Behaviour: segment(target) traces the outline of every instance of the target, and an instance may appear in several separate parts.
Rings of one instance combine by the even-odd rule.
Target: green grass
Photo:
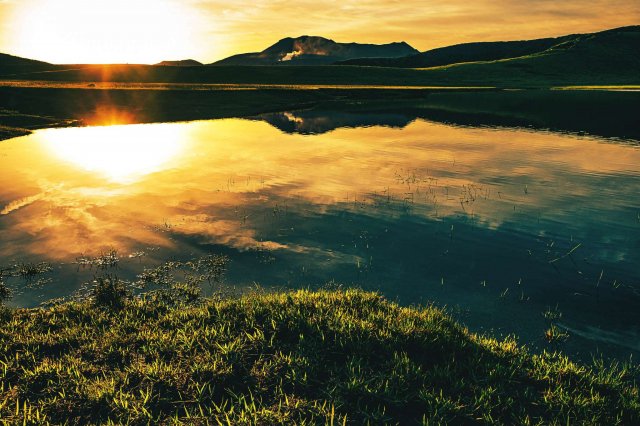
[[[165,298],[127,299],[121,288],[111,292],[101,289],[102,298],[39,309],[3,310],[0,315],[0,420],[7,424],[151,424],[421,424],[639,424],[640,404],[637,367],[575,364],[560,354],[532,355],[511,339],[503,340],[472,334],[437,308],[403,308],[375,294],[354,290],[301,291],[273,294],[257,293],[235,298],[201,300],[195,304],[167,303]],[[100,303],[106,294],[125,300],[124,304]]]

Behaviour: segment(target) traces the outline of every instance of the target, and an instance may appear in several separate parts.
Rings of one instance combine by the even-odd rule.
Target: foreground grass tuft
[[[166,304],[154,299],[128,301],[116,310],[89,302],[65,304],[45,309],[0,311],[0,420],[9,424],[81,423],[181,424],[415,424],[638,424],[640,420],[640,397],[637,383],[638,371],[631,367],[575,364],[559,354],[532,355],[511,340],[501,341],[469,333],[437,308],[402,308],[375,294],[352,290],[248,295],[235,299],[206,300],[196,306]]]

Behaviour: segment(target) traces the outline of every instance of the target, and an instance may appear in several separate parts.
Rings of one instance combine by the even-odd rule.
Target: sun
[[[18,27],[12,36],[16,52],[20,55],[59,64],[94,63],[155,63],[163,60],[184,59],[198,56],[200,46],[195,31],[199,24],[198,13],[183,1],[171,0],[26,0],[19,2],[14,17]]]
[[[88,171],[113,183],[128,184],[136,182],[148,175],[162,170],[176,161],[185,148],[188,138],[184,131],[184,126],[173,124],[157,124],[151,125],[108,126],[96,127],[55,129],[41,130],[35,136],[45,149],[70,165]]]

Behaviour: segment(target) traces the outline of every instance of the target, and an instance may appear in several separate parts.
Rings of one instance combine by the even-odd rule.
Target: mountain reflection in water
[[[262,114],[254,119],[265,121],[280,130],[287,133],[296,133],[309,135],[326,133],[341,128],[351,128],[380,126],[396,128],[404,128],[417,117],[410,117],[408,113],[398,112],[365,112],[309,110],[282,112]]]

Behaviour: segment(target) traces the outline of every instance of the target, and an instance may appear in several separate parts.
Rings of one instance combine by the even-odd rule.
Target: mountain
[[[367,58],[386,57],[393,58],[406,56],[418,53],[416,49],[404,42],[399,42],[381,45],[350,43],[340,43],[322,37],[310,36],[303,36],[296,38],[287,38],[283,39],[261,52],[235,55],[217,62],[211,65],[325,65],[340,61],[357,58]]]
[[[155,66],[170,66],[185,67],[200,66],[204,65],[202,63],[192,59],[186,59],[188,60],[167,61],[163,61],[159,63],[155,64]]]
[[[0,53],[0,75],[4,74],[4,75],[29,71],[40,71],[54,69],[55,66],[46,62],[28,59],[11,55]]]
[[[400,58],[395,57],[383,58],[359,58],[337,62],[338,65],[374,66],[385,67],[416,68],[427,68],[462,63],[494,61],[535,55],[555,53],[559,51],[568,51],[572,49],[583,50],[585,46],[611,41],[611,37],[621,36],[625,39],[620,42],[629,43],[629,47],[633,47],[632,43],[638,43],[638,38],[626,40],[631,35],[640,33],[640,26],[630,26],[589,34],[578,34],[559,37],[522,41],[489,42],[466,43],[431,50],[421,53],[410,55]],[[636,44],[636,51],[640,44]],[[620,50],[614,46],[615,51]]]
[[[296,133],[305,135],[322,134],[341,128],[351,128],[380,126],[396,128],[404,128],[416,118],[400,112],[357,111],[304,110],[300,111],[267,113],[249,119],[264,121],[286,133],[292,134]]]

